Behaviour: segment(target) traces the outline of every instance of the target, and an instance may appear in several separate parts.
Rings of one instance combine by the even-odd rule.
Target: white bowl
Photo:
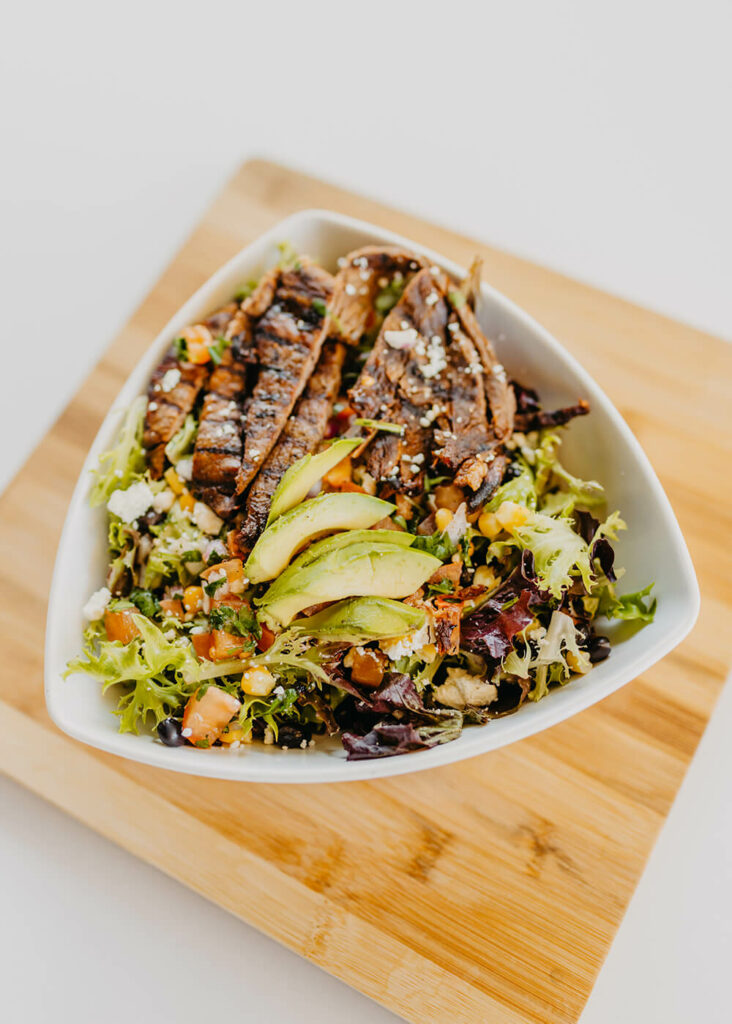
[[[82,673],[63,681],[65,663],[79,652],[84,624],[81,610],[89,595],[103,584],[107,566],[105,509],[89,509],[90,472],[100,455],[115,440],[126,406],[144,391],[154,367],[182,328],[227,302],[240,285],[277,261],[277,243],[286,240],[334,270],[337,257],[368,243],[395,243],[420,252],[458,279],[465,270],[422,246],[364,222],[325,211],[310,210],[289,217],[239,253],[205,283],[167,324],[126,382],[95,438],[73,495],[60,542],[50,596],[46,636],[45,689],[48,711],[60,729],[92,746],[160,768],[216,778],[264,782],[305,783],[367,779],[427,769],[488,752],[552,726],[608,696],[668,653],[691,629],[699,609],[699,591],[689,554],[672,510],[657,477],[630,429],[597,384],[547,331],[501,294],[484,283],[478,310],[479,319],[511,375],[538,390],[546,408],[572,403],[582,396],[591,402],[591,416],[575,421],[565,434],[563,462],[577,475],[600,480],[607,489],[609,509],[620,508],[629,528],[617,544],[617,563],[627,569],[620,589],[632,592],[655,580],[658,608],[654,623],[636,631],[616,623],[608,630],[614,643],[611,657],[537,703],[527,703],[513,715],[465,729],[460,739],[428,750],[369,761],[347,762],[337,738],[298,752],[255,744],[233,752],[223,749],[167,748],[151,735],[119,735],[111,697],[102,697],[100,684]]]

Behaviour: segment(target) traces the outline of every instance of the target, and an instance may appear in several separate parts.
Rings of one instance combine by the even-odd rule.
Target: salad
[[[476,319],[480,261],[460,285],[418,254],[391,246],[369,246],[341,258],[334,274],[284,245],[279,263],[202,321],[184,328],[153,373],[146,393],[129,406],[115,446],[100,457],[89,501],[107,510],[109,557],[107,578],[86,604],[83,652],[68,664],[67,674],[89,673],[115,695],[120,732],[148,731],[162,744],[243,752],[253,741],[297,750],[336,735],[351,760],[404,754],[456,739],[465,726],[480,725],[546,696],[612,653],[599,623],[610,618],[650,622],[656,609],[650,585],[638,593],[620,595],[613,543],[625,525],[618,511],[607,510],[601,483],[576,478],[561,462],[561,434],[569,422],[590,412],[586,402],[546,411],[534,389],[509,377]]]

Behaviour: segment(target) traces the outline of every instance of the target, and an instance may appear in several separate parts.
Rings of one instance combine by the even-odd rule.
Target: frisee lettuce
[[[145,471],[145,458],[142,442],[144,420],[147,407],[147,397],[139,396],[131,404],[125,416],[118,440],[115,446],[101,455],[96,469],[92,471],[96,479],[91,491],[89,500],[92,508],[106,503],[113,492],[118,489],[125,489],[131,484],[141,478]]]
[[[119,700],[116,712],[120,719],[120,731],[137,733],[138,720],[145,725],[148,717],[152,716],[156,725],[187,701],[198,680],[199,666],[189,644],[181,645],[167,640],[160,629],[142,614],[134,614],[134,620],[140,635],[127,644],[107,640],[102,626],[92,627],[86,631],[83,653],[69,662],[64,677],[80,672],[87,673],[103,683],[103,693],[113,686],[123,683],[127,688]]]

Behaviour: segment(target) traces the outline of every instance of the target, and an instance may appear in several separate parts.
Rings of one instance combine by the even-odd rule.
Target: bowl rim
[[[59,684],[63,682],[52,667],[56,633],[57,608],[62,600],[63,564],[73,522],[89,493],[89,470],[94,466],[127,402],[139,394],[175,327],[194,318],[234,270],[255,249],[274,244],[302,225],[317,223],[377,237],[379,243],[398,245],[419,253],[460,281],[467,270],[437,251],[373,223],[328,210],[311,208],[292,213],[239,250],[205,281],[175,312],[136,362],[107,411],[86,456],[71,497],[58,547],[49,596],[45,636],[44,687],[47,708],[53,722],[64,732],[90,746],[143,764],[187,774],[230,781],[297,784],[367,780],[427,770],[493,751],[556,725],[612,694],[666,655],[690,633],[700,610],[700,592],[692,561],[670,502],[646,454],[616,407],[583,366],[552,334],[521,307],[491,285],[481,280],[481,295],[510,316],[520,321],[559,362],[569,366],[592,400],[593,407],[601,407],[635,455],[645,487],[651,488],[682,578],[682,610],[673,626],[638,651],[631,666],[619,670],[598,689],[589,687],[576,691],[569,711],[559,702],[542,702],[542,714],[527,722],[518,714],[501,718],[501,731],[489,732],[486,726],[471,728],[472,744],[448,743],[407,755],[348,762],[341,755],[325,763],[308,763],[308,752],[271,750],[278,767],[260,763],[247,766],[247,756],[230,756],[226,750],[201,752],[167,747],[157,742],[134,744],[127,735],[81,724],[66,712]]]

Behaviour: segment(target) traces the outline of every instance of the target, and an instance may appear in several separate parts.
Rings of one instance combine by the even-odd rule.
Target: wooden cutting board
[[[708,336],[548,271],[279,166],[255,160],[241,168],[0,500],[0,644],[4,656],[0,684],[0,768],[30,789],[411,1021],[508,1023],[576,1021],[719,694],[732,654],[730,439],[732,435],[732,348]],[[42,666],[47,591],[65,510],[87,447],[122,381],[170,315],[214,269],[283,216],[306,207],[329,207],[395,229],[466,265],[477,250],[485,259],[485,277],[550,329],[602,384],[628,421],[661,476],[691,549],[702,588],[702,614],[691,636],[663,662],[605,702],[539,736],[466,762],[386,781],[302,787],[226,783],[169,774],[93,751],[61,735],[48,720],[43,701]]]

